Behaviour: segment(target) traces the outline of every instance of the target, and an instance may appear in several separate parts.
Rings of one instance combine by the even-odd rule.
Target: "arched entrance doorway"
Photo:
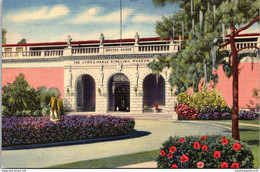
[[[143,105],[149,107],[147,108],[151,108],[156,107],[156,105],[160,106],[165,106],[165,83],[164,78],[160,75],[161,76],[156,76],[156,74],[150,74],[144,79],[143,84]]]
[[[129,80],[126,75],[125,75],[121,73],[117,73],[119,74],[115,74],[110,78],[109,82],[108,93],[109,91],[108,104],[108,111],[118,111],[129,112],[130,110],[130,85]]]
[[[87,74],[80,76],[80,77],[77,82],[77,103],[77,111],[80,111],[91,112],[95,111],[96,95],[95,81],[92,76],[91,76]]]

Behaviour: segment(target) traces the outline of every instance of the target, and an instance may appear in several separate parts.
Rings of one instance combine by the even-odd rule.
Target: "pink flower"
[[[165,151],[163,149],[162,151],[161,149],[160,154],[162,157],[166,155]]]
[[[238,143],[234,143],[233,145],[233,149],[236,151],[238,151],[241,147],[242,146]]]
[[[201,138],[203,141],[207,139],[207,136],[202,136]]]
[[[197,168],[203,168],[204,167],[204,163],[202,161],[198,161],[200,162],[197,162]]]
[[[203,145],[202,148],[203,151],[207,151],[208,150],[208,146],[207,145]]]
[[[183,154],[180,159],[182,163],[189,161],[189,157],[187,155]]]
[[[221,155],[220,151],[215,151],[214,153],[214,157],[218,159],[219,157],[220,159]]]
[[[193,148],[195,149],[199,149],[201,146],[199,142],[194,142]]]
[[[231,168],[239,168],[239,163],[235,162],[231,165]]]
[[[223,162],[221,165],[221,168],[228,168],[228,163],[227,162]]]
[[[228,139],[226,138],[222,138],[222,143],[226,145],[228,144]]]
[[[176,152],[177,148],[174,146],[173,146],[168,150],[173,153],[174,152]]]
[[[181,143],[185,142],[184,141],[184,138],[180,138],[179,141]]]
[[[179,167],[175,164],[174,164],[170,167],[173,168],[177,168]]]

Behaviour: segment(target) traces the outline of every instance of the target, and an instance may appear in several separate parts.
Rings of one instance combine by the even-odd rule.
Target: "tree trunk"
[[[239,110],[239,106],[238,101],[239,103],[238,94],[238,57],[238,53],[237,48],[235,42],[235,33],[236,31],[234,25],[232,25],[231,28],[231,37],[230,35],[231,40],[230,44],[232,53],[232,59],[233,77],[233,106],[232,123],[232,137],[237,140],[240,140],[239,129],[238,116]]]

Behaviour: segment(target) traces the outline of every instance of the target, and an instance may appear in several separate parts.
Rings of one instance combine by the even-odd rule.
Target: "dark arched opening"
[[[95,82],[92,76],[88,75],[83,75],[78,79],[77,84],[77,111],[80,111],[91,112],[95,111],[96,95],[96,89]]]
[[[130,110],[130,84],[128,79],[127,76],[121,73],[117,73],[119,74],[114,74],[110,79],[108,85],[109,85],[108,89],[109,94],[108,99],[109,99],[108,104],[108,111],[118,111],[129,112]]]
[[[149,107],[147,108],[151,108],[156,107],[156,105],[160,106],[165,106],[165,82],[163,77],[161,76],[157,76],[154,74],[149,74],[145,79],[143,83],[143,105]]]

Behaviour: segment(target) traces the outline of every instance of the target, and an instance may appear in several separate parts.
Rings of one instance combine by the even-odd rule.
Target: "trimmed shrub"
[[[209,136],[190,136],[182,138],[178,137],[171,137],[166,141],[162,145],[161,149],[160,154],[157,159],[157,167],[160,168],[253,168],[253,163],[254,157],[253,157],[251,149],[247,143],[240,141],[235,140],[230,137],[224,137],[220,135],[211,135]]]
[[[238,118],[240,119],[249,120],[253,120],[257,118],[257,116],[255,112],[251,111],[247,111],[243,110],[244,111],[240,111]]]
[[[183,92],[179,94],[177,98],[178,104],[185,104],[193,108],[198,108],[196,109],[200,110],[203,108],[209,107],[214,109],[218,109],[225,108],[227,107],[226,103],[224,99],[219,92],[213,89],[214,90],[207,90],[204,86],[201,91],[197,93],[196,93],[191,97],[187,92]]]
[[[194,109],[190,107],[187,105],[183,104],[179,104],[176,108],[175,106],[175,110],[178,115],[178,119],[196,119],[197,113],[198,115],[198,110],[196,109]]]
[[[193,99],[189,94],[187,91],[186,92],[182,92],[177,96],[177,100],[178,104],[185,104],[191,107],[195,107],[194,102],[193,104]]]
[[[203,88],[202,91],[194,94],[193,99],[194,107],[198,108],[199,110],[203,107],[209,107],[215,109],[219,108],[223,108],[227,107],[226,103],[224,99],[218,91],[214,90],[209,90],[211,91],[206,90],[206,88]]]
[[[61,121],[57,123],[51,122],[48,116],[38,117],[16,117],[2,118],[2,146],[11,146],[20,145],[35,144],[66,141],[81,140],[97,138],[102,138],[107,137],[124,135],[133,132],[135,123],[134,118],[126,117],[120,117],[100,115],[89,116],[83,115],[72,115],[68,116],[61,116]]]

